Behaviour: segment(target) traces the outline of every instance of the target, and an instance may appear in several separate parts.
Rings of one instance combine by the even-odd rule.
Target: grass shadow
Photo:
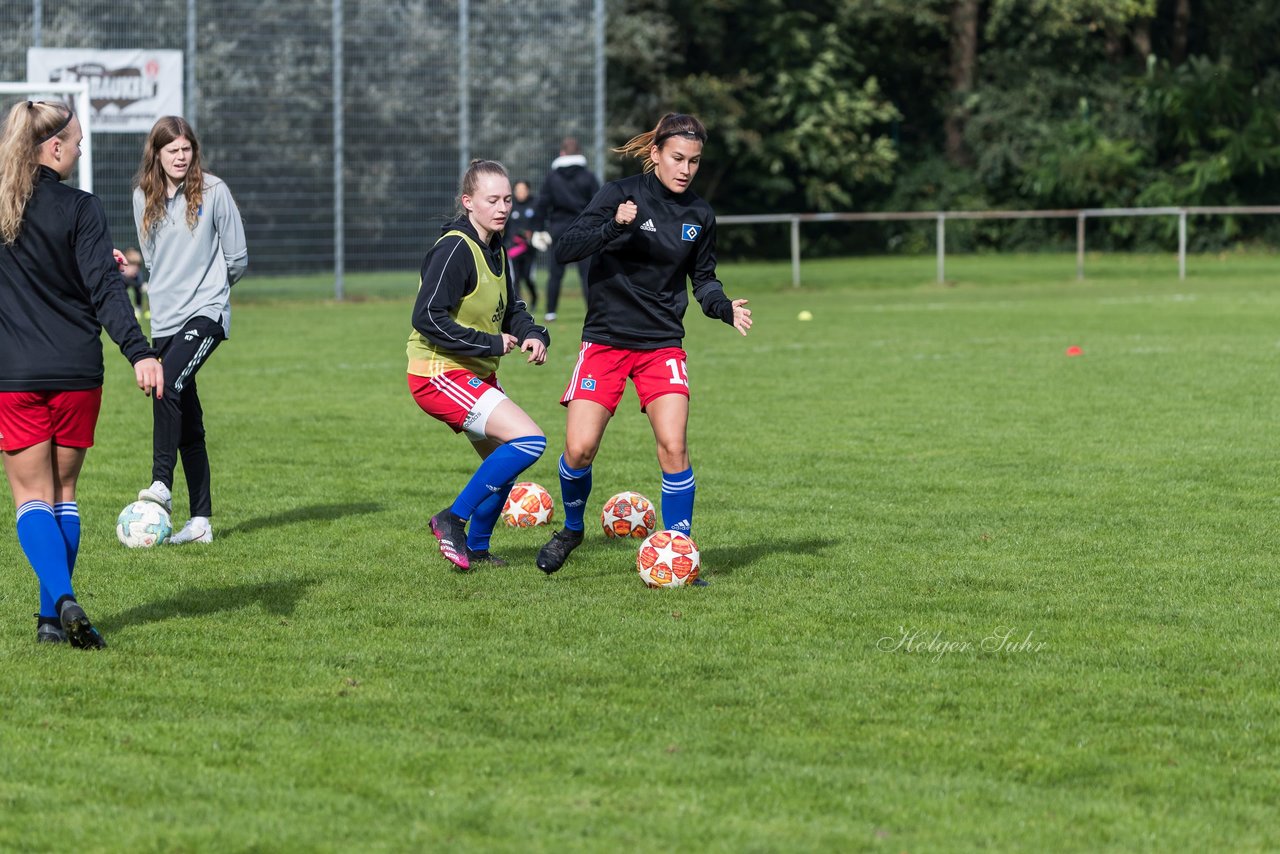
[[[315,579],[302,578],[223,587],[215,587],[183,590],[170,598],[137,606],[99,623],[104,632],[171,619],[231,612],[259,605],[271,615],[289,617],[309,588],[317,583]]]
[[[842,542],[834,538],[803,538],[793,540],[777,539],[731,546],[717,546],[708,552],[709,563],[704,558],[704,565],[708,569],[709,577],[730,575],[740,569],[746,569],[765,559],[773,560],[790,555],[811,555]]]
[[[708,552],[704,552],[703,565],[708,577],[725,577],[740,569],[746,569],[767,558],[772,560],[789,555],[813,555],[841,542],[836,538],[805,538],[793,540],[777,539],[733,546],[716,546]],[[619,542],[632,548],[631,560],[634,560],[634,550],[639,548],[638,541],[633,544],[623,540],[596,544],[595,548],[620,549]],[[612,569],[590,572],[569,573],[579,579],[587,579],[607,576],[614,573]],[[567,568],[572,566],[573,558],[565,564]]]
[[[263,529],[281,527],[304,522],[317,521],[332,521],[345,517],[380,512],[383,508],[381,504],[373,503],[337,503],[310,505],[268,515],[251,518],[218,530],[219,539]]]

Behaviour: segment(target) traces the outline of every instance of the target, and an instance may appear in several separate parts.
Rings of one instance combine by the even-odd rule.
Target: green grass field
[[[594,535],[559,574],[545,578],[532,561],[547,532],[499,530],[493,544],[514,566],[457,575],[439,555],[425,519],[450,501],[476,464],[467,443],[418,411],[402,373],[414,276],[351,277],[351,302],[331,303],[324,280],[248,280],[239,286],[231,337],[199,377],[214,459],[215,543],[129,552],[114,541],[114,516],[149,479],[150,409],[113,350],[99,435],[80,486],[85,533],[76,579],[79,595],[111,646],[98,655],[34,644],[35,580],[13,537],[11,507],[0,520],[0,787],[0,849],[112,851],[637,851],[1276,850],[1280,746],[1277,631],[1280,397],[1273,393],[1280,353],[1280,256],[1194,257],[1184,283],[1171,256],[1094,257],[1081,284],[1069,256],[950,258],[948,286],[934,285],[932,259],[806,262],[806,286],[792,290],[788,264],[724,265],[729,294],[751,298],[757,326],[748,339],[690,309],[691,449],[699,488],[694,528],[711,588],[650,592],[636,580],[633,547]],[[508,360],[502,382],[548,433],[550,450],[528,474],[554,491],[564,422],[558,398],[575,355],[582,303],[570,299],[545,368]],[[652,437],[630,390],[595,465],[594,509],[623,488],[659,497]]]

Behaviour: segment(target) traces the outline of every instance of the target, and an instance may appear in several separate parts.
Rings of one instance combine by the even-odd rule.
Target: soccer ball
[[[672,530],[663,530],[650,535],[641,545],[637,558],[637,569],[641,579],[649,588],[663,588],[678,587],[693,583],[697,579],[700,569],[700,554],[694,542],[688,535]]]
[[[610,538],[644,538],[653,533],[656,526],[656,514],[650,501],[638,492],[620,492],[607,500],[602,510],[601,521],[605,535]]]
[[[132,503],[122,510],[117,520],[116,533],[119,540],[123,545],[132,548],[149,547],[163,543],[169,536],[172,530],[169,514],[160,505],[153,502],[140,500]]]
[[[505,503],[501,515],[506,525],[512,527],[532,527],[547,524],[554,518],[554,502],[549,492],[538,484],[531,482],[518,482],[512,487]]]

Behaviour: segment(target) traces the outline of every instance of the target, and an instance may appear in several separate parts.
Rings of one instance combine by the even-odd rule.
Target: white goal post
[[[4,96],[4,108],[6,112],[11,103],[8,96],[17,95],[25,96],[32,100],[40,100],[52,95],[74,95],[74,109],[83,133],[82,151],[78,166],[78,187],[87,192],[93,193],[93,172],[91,130],[91,111],[89,83],[84,81],[75,83],[0,82],[0,96]]]

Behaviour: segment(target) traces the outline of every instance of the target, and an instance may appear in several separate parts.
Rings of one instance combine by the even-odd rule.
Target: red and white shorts
[[[497,379],[496,372],[483,379],[465,369],[456,369],[430,378],[408,374],[408,384],[413,397],[423,411],[451,427],[455,433],[466,432],[474,441],[484,438],[488,418],[496,407],[507,398]]]
[[[77,448],[92,448],[101,404],[102,387],[84,390],[0,392],[0,451],[16,451],[51,440],[55,445]]]
[[[567,388],[561,400],[562,406],[573,400],[590,400],[605,406],[613,415],[622,397],[627,378],[632,380],[639,398],[641,412],[645,411],[649,403],[661,396],[674,393],[690,397],[686,362],[688,354],[680,347],[671,347],[654,350],[637,350],[618,348],[584,341]]]

